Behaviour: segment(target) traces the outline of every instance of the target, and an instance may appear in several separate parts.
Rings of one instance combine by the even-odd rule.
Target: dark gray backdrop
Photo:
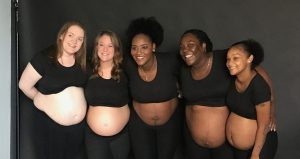
[[[49,1],[33,0],[19,0],[19,45],[18,64],[20,67],[19,72],[23,71],[24,67],[35,53],[55,42],[56,35],[59,29],[64,22],[70,20],[79,20],[86,26],[88,33],[88,47],[90,52],[92,43],[97,32],[103,29],[109,29],[116,32],[124,39],[124,32],[130,20],[137,17],[144,16],[156,16],[164,27],[165,31],[165,39],[160,49],[163,51],[178,51],[178,39],[185,29],[198,28],[207,32],[213,42],[216,49],[222,49],[227,47],[234,42],[244,39],[253,38],[262,43],[265,49],[266,55],[265,61],[263,65],[272,77],[276,94],[276,101],[279,137],[279,147],[276,159],[295,158],[300,158],[300,100],[298,95],[300,76],[299,74],[300,70],[297,64],[300,59],[300,45],[299,41],[300,37],[300,1],[296,0],[274,0],[270,1],[258,0],[229,0],[225,1],[211,0],[161,0],[157,1],[145,0],[87,0],[83,1],[77,0],[53,0]],[[18,107],[20,108],[19,125],[19,133],[20,137],[19,144],[19,154],[21,159],[31,159],[35,157],[32,155],[31,140],[36,130],[31,130],[32,116],[32,103],[21,93]]]

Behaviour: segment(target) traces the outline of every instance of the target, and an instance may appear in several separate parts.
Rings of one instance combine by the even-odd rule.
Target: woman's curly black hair
[[[157,21],[155,17],[140,17],[142,18],[138,18],[131,21],[128,27],[126,32],[129,44],[130,45],[131,45],[132,39],[138,34],[144,34],[148,36],[151,40],[154,44],[155,43],[158,48],[161,44],[163,40],[164,36],[164,32],[163,28],[159,22]]]

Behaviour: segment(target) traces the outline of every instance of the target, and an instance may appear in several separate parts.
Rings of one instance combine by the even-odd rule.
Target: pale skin
[[[87,115],[87,122],[90,128],[97,134],[103,136],[111,136],[116,134],[120,132],[124,128],[127,123],[129,119],[130,111],[127,104],[120,107],[111,107],[98,105],[96,106],[90,106]],[[97,69],[99,70],[98,75],[105,79],[111,79],[111,71],[113,67],[113,57],[115,52],[113,44],[109,35],[102,35],[99,39],[96,47],[98,56],[100,60],[101,66]]]
[[[19,83],[19,87],[24,93],[28,97],[33,100],[35,106],[40,110],[44,112],[52,119],[56,122],[61,125],[67,126],[76,124],[80,122],[84,119],[86,112],[86,102],[84,97],[83,88],[71,86],[66,88],[60,92],[53,94],[45,95],[38,91],[34,86],[42,77],[34,68],[29,62],[26,67],[21,76]],[[75,64],[75,60],[74,56],[81,47],[83,42],[84,34],[83,29],[76,25],[72,25],[65,33],[60,36],[63,52],[61,56],[57,59],[60,65],[64,67],[70,67]]]
[[[224,105],[216,107],[212,107],[205,105],[190,105],[192,106],[187,106],[185,111],[186,115],[186,119],[187,125],[194,141],[199,145],[209,148],[215,148],[221,146],[225,141],[225,125],[229,112],[228,108]],[[206,53],[206,43],[200,43],[198,39],[191,33],[187,33],[182,37],[180,45],[180,53],[183,59],[187,65],[191,66],[191,71],[192,75],[195,80],[199,80],[204,78],[210,73],[212,62],[213,57],[211,53]]]
[[[153,80],[156,76],[157,70],[157,62],[156,58],[154,54],[156,48],[156,44],[152,42],[150,38],[144,34],[137,34],[132,40],[131,50],[131,54],[138,66],[138,71],[140,76],[144,81],[149,82]],[[147,124],[152,126],[165,124],[170,118],[174,112],[177,106],[177,100],[178,99],[174,98],[167,101],[159,103],[140,103],[136,101],[133,101],[133,105],[134,109],[142,120]]]
[[[227,138],[230,144],[239,149],[243,150],[247,150],[253,147],[251,159],[258,159],[260,153],[265,141],[266,135],[270,129],[269,127],[270,119],[270,114],[271,110],[270,101],[266,101],[255,106],[257,118],[256,120],[248,119],[231,112],[227,123],[226,130]],[[227,66],[229,70],[231,75],[236,75],[237,78],[235,82],[237,91],[241,93],[246,90],[250,82],[256,74],[255,70],[251,69],[251,63],[253,60],[253,55],[249,55],[242,50],[239,46],[235,46],[230,48],[227,55]]]

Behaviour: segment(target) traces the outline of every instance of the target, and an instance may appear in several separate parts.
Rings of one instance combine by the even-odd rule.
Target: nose
[[[74,38],[70,41],[74,44],[77,44],[78,40],[79,39]]]
[[[227,67],[229,68],[231,66],[232,62],[230,59],[227,59],[226,64]]]
[[[106,47],[105,45],[103,48],[103,51],[105,51],[105,53],[108,49],[107,45]]]

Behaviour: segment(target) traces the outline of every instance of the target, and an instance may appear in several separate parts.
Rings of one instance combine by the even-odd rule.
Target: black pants
[[[101,136],[95,133],[87,126],[86,129],[85,142],[86,146],[86,150],[88,158],[89,159],[127,159],[129,154],[130,148],[129,136],[127,127],[123,128],[123,130],[117,134],[113,136]]]
[[[33,140],[35,152],[34,153],[36,159],[82,159],[86,158],[84,150],[84,130],[86,125],[85,120],[78,124],[69,126],[64,126],[60,125],[47,116],[45,113],[35,108],[35,119],[33,125],[35,133]]]
[[[185,144],[187,156],[188,159],[233,159],[233,152],[232,148],[228,142],[227,141],[222,145],[216,148],[206,148],[199,145],[194,141],[187,126],[187,124],[185,124],[184,129]]]
[[[133,109],[131,115],[129,126],[130,136],[132,146],[133,154],[136,159],[173,159],[176,149],[180,141],[181,137],[182,110],[178,107],[168,121],[164,125],[156,126],[152,126],[145,124]]]
[[[275,156],[277,149],[278,141],[277,132],[269,131],[266,137],[266,139],[264,145],[260,153],[260,159],[273,159]],[[234,155],[235,159],[249,159],[251,157],[252,149],[252,148],[248,150],[242,150],[234,149]]]

